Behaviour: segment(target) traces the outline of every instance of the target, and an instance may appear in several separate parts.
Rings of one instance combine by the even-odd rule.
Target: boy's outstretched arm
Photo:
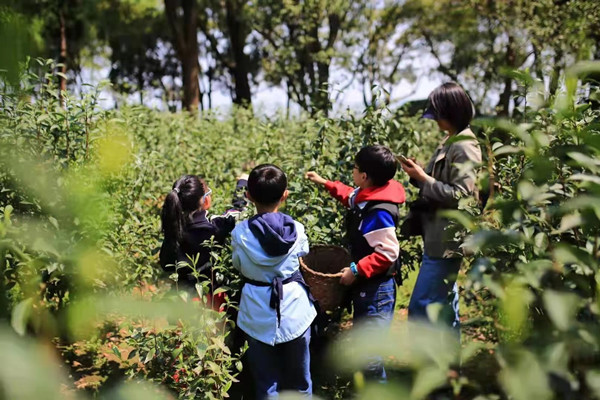
[[[304,177],[314,183],[321,185],[325,185],[327,181],[327,180],[320,176],[317,172],[313,171],[307,171]]]
[[[245,196],[245,193],[247,189],[248,174],[243,174],[237,177],[237,181],[232,200],[232,209],[238,211],[243,212],[246,208],[248,203]]]
[[[332,196],[341,202],[344,206],[349,207],[349,203],[348,201],[350,196],[354,190],[353,188],[342,183],[343,182],[335,181],[335,182],[327,180],[323,178],[314,171],[310,171],[306,173],[305,178],[309,180],[314,183],[324,186],[329,192]]]
[[[210,221],[215,228],[215,240],[221,244],[234,228],[242,213],[246,209],[247,203],[245,196],[245,192],[247,188],[247,183],[248,175],[245,174],[238,177],[232,200],[232,208],[228,209],[224,214],[209,217]]]

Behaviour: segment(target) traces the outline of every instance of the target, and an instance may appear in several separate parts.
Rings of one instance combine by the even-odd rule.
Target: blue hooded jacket
[[[309,248],[303,225],[295,221],[284,213],[264,213],[238,224],[232,232],[232,249],[233,265],[249,280],[270,283],[277,277],[286,279],[299,270],[299,257],[307,255]],[[237,323],[240,328],[253,338],[269,345],[273,345],[290,341],[302,335],[310,326],[316,315],[316,311],[308,296],[306,289],[297,281],[283,285],[283,298],[280,305],[281,321],[278,323],[276,310],[270,307],[271,287],[247,284],[243,286]]]

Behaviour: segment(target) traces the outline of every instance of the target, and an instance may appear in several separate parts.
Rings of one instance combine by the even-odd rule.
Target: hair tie
[[[178,195],[180,192],[179,188],[175,187],[174,189],[173,187],[173,191],[175,191]]]

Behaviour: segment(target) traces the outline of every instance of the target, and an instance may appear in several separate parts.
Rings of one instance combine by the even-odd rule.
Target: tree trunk
[[[555,95],[559,87],[561,73],[564,67],[564,62],[563,58],[564,54],[561,48],[556,48],[554,58],[554,68],[551,73],[549,85],[549,89],[548,90],[551,97]]]
[[[314,23],[308,30],[311,40],[306,43],[306,53],[309,61],[307,64],[310,83],[310,108],[311,116],[315,116],[318,111],[322,111],[326,115],[328,115],[329,107],[328,80],[329,82],[329,60],[321,60],[317,61],[316,57],[322,49],[318,30],[319,26]]]
[[[600,73],[596,72],[589,77],[590,79],[590,94],[599,89],[600,87]],[[598,28],[594,29],[596,33],[592,36],[595,38],[596,45],[595,50],[595,55],[594,60],[600,60],[600,33],[598,33],[600,29],[600,24],[598,24]],[[592,109],[596,110],[600,109],[600,102],[596,99],[590,99],[590,104],[591,102]]]
[[[286,79],[286,90],[287,94],[286,109],[286,120],[289,120],[290,116],[290,110],[292,97],[292,93],[289,82]]]
[[[59,12],[59,30],[60,34],[59,53],[59,63],[60,65],[59,70],[60,74],[58,75],[59,81],[59,101],[63,108],[65,107],[64,94],[66,92],[67,86],[66,74],[67,72],[67,43],[66,24],[64,15],[64,11],[63,7],[60,7]]]
[[[165,0],[165,11],[173,36],[174,43],[182,68],[183,95],[182,108],[191,112],[197,112],[200,98],[199,81],[199,67],[198,60],[199,52],[198,48],[197,31],[198,10],[196,0]],[[183,12],[178,12],[179,4],[182,6]]]
[[[249,81],[248,77],[249,73],[248,69],[249,63],[246,55],[244,49],[246,42],[247,31],[245,21],[242,20],[241,14],[243,5],[237,0],[225,0],[226,14],[226,20],[233,59],[233,65],[231,71],[234,81],[235,90],[233,99],[233,103],[246,107],[251,107],[251,95]]]
[[[208,87],[207,91],[208,101],[208,109],[211,110],[212,108],[212,89],[213,75],[212,70],[208,77]]]
[[[317,61],[318,81],[317,106],[327,116],[331,108],[331,102],[329,96],[329,82],[331,57],[328,57],[326,61]],[[326,51],[332,49],[337,40],[341,24],[341,17],[337,14],[333,13],[333,14],[328,15],[329,33],[325,47]],[[313,35],[320,47],[318,32],[314,30]]]
[[[535,44],[532,44],[534,59],[532,67],[532,69],[535,73],[537,78],[542,81],[543,81],[544,77],[543,68],[543,62],[540,50],[539,49]]]
[[[144,85],[143,75],[141,71],[142,70],[140,70],[137,77],[138,83],[139,97],[140,105],[143,105],[144,103],[143,93]]]
[[[513,79],[507,75],[504,80],[504,90],[501,94],[499,100],[497,108],[498,108],[498,115],[501,116],[508,117],[509,115],[510,101],[512,97],[512,87]],[[515,68],[516,55],[513,46],[513,36],[509,35],[508,40],[506,51],[505,60],[505,65],[509,70]]]
[[[331,107],[331,103],[329,97],[329,84],[328,86],[329,78],[329,63],[323,62],[317,62],[318,74],[318,86],[317,97],[317,107],[327,116]]]
[[[498,116],[508,117],[509,115],[510,102],[512,94],[512,79],[507,76],[504,80],[504,89],[500,96],[499,101],[497,106],[498,112],[497,111]]]
[[[199,104],[200,110],[203,112],[205,110],[204,103],[205,88],[203,86],[203,82],[200,76],[199,77],[198,81],[199,95]],[[199,62],[198,63],[198,67],[199,73],[204,73],[201,66]]]
[[[185,51],[182,58],[182,65],[184,92],[184,108],[189,111],[194,112],[198,111],[199,99],[199,78],[198,59],[199,53],[197,37],[197,21],[198,17],[196,0],[183,0],[183,28],[185,44]]]

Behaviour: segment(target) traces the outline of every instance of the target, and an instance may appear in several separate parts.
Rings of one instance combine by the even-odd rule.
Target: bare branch
[[[422,34],[424,38],[430,49],[431,54],[433,55],[438,62],[438,70],[446,75],[458,83],[458,76],[442,63],[441,58],[437,52],[430,36],[425,30],[422,30]]]

